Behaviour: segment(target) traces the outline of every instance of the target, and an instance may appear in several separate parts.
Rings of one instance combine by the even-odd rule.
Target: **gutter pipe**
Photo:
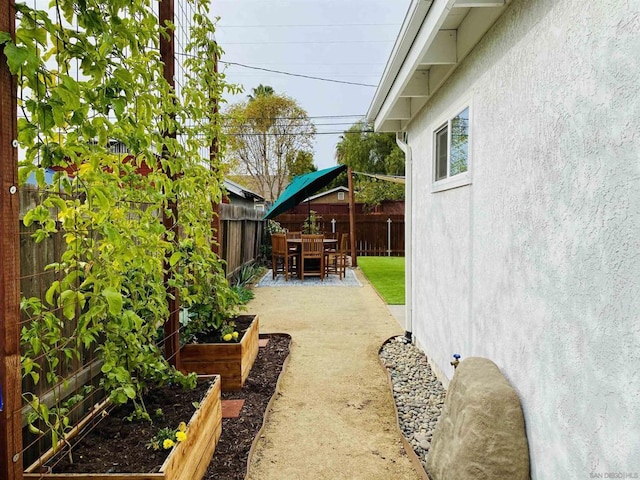
[[[412,259],[413,255],[412,240],[412,170],[412,152],[411,148],[406,141],[406,132],[396,132],[396,143],[405,155],[405,340],[412,343],[412,329],[413,325],[412,304]]]

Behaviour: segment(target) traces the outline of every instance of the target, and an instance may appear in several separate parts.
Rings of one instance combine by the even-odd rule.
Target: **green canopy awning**
[[[262,219],[268,219],[273,218],[282,213],[292,208],[317,191],[328,184],[340,174],[348,168],[344,164],[336,166],[294,177],[294,178],[285,189]]]

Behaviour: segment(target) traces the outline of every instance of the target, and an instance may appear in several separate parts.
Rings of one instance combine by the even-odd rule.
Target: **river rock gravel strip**
[[[393,394],[397,409],[399,425],[405,437],[412,446],[422,464],[426,469],[426,458],[429,451],[436,424],[442,411],[445,399],[446,391],[429,366],[425,354],[414,345],[406,341],[405,337],[399,336],[391,339],[385,343],[380,351],[380,358],[383,364],[389,371],[392,383]]]

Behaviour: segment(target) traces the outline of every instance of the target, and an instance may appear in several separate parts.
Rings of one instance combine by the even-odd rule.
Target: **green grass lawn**
[[[360,268],[364,274],[385,301],[391,305],[401,305],[405,303],[405,283],[404,274],[405,270],[404,257],[358,257],[357,261]]]

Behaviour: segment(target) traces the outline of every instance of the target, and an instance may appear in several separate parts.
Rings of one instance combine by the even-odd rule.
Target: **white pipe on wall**
[[[406,132],[396,132],[396,142],[405,155],[405,336],[408,340],[412,341],[412,153],[411,148],[406,142]]]

